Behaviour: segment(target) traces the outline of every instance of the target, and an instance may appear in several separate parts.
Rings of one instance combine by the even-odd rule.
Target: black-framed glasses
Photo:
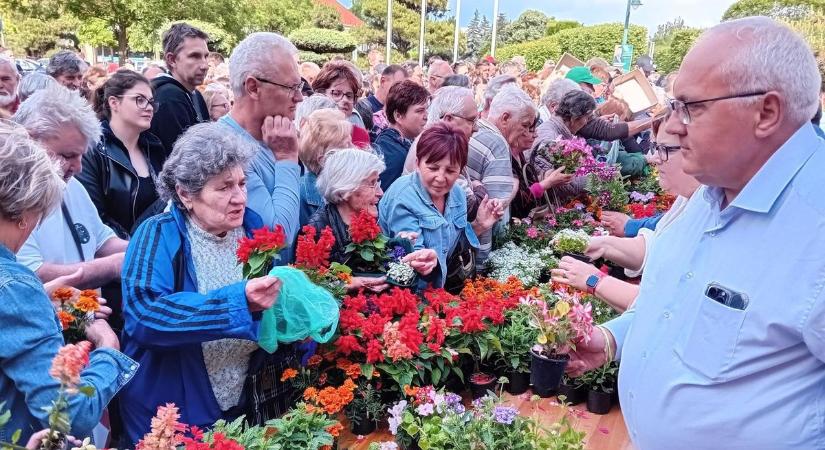
[[[668,161],[669,157],[669,154],[677,151],[681,149],[681,145],[674,145],[654,144],[651,150],[655,151],[658,155],[661,161],[664,162]]]
[[[686,102],[676,99],[668,98],[667,100],[670,107],[680,118],[682,124],[689,125],[691,121],[689,106],[698,104],[733,99],[765,95],[767,91],[748,92],[746,93],[729,95],[707,99]]]
[[[346,98],[351,101],[355,99],[355,93],[336,90],[331,90],[323,92],[334,101],[339,101],[343,98]]]
[[[148,109],[149,105],[153,110],[157,110],[157,101],[153,98],[149,99],[144,96],[140,94],[134,94],[132,95],[122,95],[117,97],[122,98],[134,98],[135,103],[138,108],[143,110]]]
[[[444,117],[449,116],[456,117],[461,119],[469,123],[474,126],[474,127],[478,125],[478,123],[479,117],[477,116],[474,118],[468,118],[457,114],[451,113],[446,113],[441,116],[440,119],[444,119]]]
[[[259,77],[253,77],[257,80],[261,82],[277,86],[287,90],[293,95],[298,94],[302,94],[304,87],[304,82],[302,81],[297,84],[292,86],[283,84]]]

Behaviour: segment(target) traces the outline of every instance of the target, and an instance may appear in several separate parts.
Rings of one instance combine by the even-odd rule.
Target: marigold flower
[[[54,300],[59,301],[63,303],[72,299],[75,295],[76,289],[69,287],[61,287],[56,289],[52,292],[51,297]]]
[[[75,304],[73,305],[75,309],[85,313],[89,313],[96,312],[100,309],[100,305],[96,297],[81,295]]]
[[[341,432],[343,429],[343,425],[339,422],[329,426],[325,429],[328,433],[334,437],[339,437]]]
[[[308,359],[308,366],[312,367],[315,366],[319,365],[322,361],[323,359],[320,355],[316,354],[315,354]]]
[[[292,368],[288,368],[283,371],[279,381],[283,382],[295,378],[298,374],[297,370],[296,370]]]
[[[304,390],[304,392],[303,397],[305,401],[309,401],[313,400],[317,397],[318,393],[318,392],[317,388],[313,387],[309,387]]]
[[[57,311],[57,316],[61,324],[63,330],[67,330],[75,320],[74,315],[62,310]]]

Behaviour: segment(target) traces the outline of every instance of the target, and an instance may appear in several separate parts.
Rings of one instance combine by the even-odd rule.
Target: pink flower
[[[168,403],[164,406],[159,406],[156,415],[151,421],[151,429],[137,445],[135,450],[173,450],[182,443],[187,426],[178,422],[180,416],[177,408],[174,403]]]
[[[539,234],[537,229],[535,227],[531,227],[526,230],[526,232],[527,236],[532,239],[533,239],[537,238]]]
[[[89,353],[91,349],[91,344],[87,341],[83,341],[77,344],[69,344],[62,347],[54,358],[49,373],[53,378],[59,381],[62,385],[66,386],[69,392],[74,391],[80,383],[80,375],[82,371],[89,363]]]

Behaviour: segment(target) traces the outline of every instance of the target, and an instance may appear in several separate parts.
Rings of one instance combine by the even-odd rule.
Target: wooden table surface
[[[614,406],[607,415],[597,415],[588,412],[584,403],[571,407],[572,422],[575,428],[586,433],[585,442],[585,448],[592,450],[633,450],[629,439],[623,417],[618,406]],[[555,397],[540,400],[536,402],[531,402],[531,394],[529,390],[526,394],[515,396],[504,393],[505,403],[518,407],[523,416],[533,415],[546,424],[551,424],[557,421],[562,413],[562,409],[557,405]],[[388,430],[379,430],[360,439],[349,432],[348,425],[344,423],[346,428],[339,441],[339,449],[360,450],[366,450],[371,442],[393,441],[393,437]]]

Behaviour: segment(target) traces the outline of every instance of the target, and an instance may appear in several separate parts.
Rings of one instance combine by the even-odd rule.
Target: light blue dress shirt
[[[682,215],[660,236],[649,257],[635,307],[606,325],[616,339],[621,360],[619,387],[622,409],[631,438],[639,450],[716,449],[825,449],[825,249],[825,142],[817,137],[812,127],[806,123],[769,159],[727,208],[720,208],[725,194],[719,188],[702,187],[691,199]],[[707,286],[714,282],[750,298],[744,311],[728,307],[705,296]]]
[[[299,227],[299,194],[300,168],[297,162],[289,161],[277,161],[272,152],[265,144],[256,140],[228,114],[217,121],[225,124],[243,138],[255,143],[261,149],[253,157],[246,171],[247,181],[248,207],[262,217],[264,225],[271,227],[281,224],[288,240],[292,240],[297,235]]]

